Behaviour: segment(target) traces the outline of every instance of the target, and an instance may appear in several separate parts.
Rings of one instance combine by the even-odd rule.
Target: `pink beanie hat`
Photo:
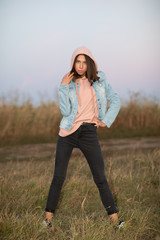
[[[96,62],[93,56],[92,55],[92,54],[89,49],[85,48],[87,47],[82,46],[82,47],[77,48],[73,53],[71,60],[71,69],[72,69],[75,58],[77,55],[82,54],[88,55],[94,62],[96,66],[96,70],[98,71],[98,67]]]

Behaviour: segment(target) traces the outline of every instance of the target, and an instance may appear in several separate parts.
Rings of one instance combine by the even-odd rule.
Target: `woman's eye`
[[[82,63],[78,60],[76,60],[76,63]],[[83,62],[83,64],[87,64],[87,62]]]

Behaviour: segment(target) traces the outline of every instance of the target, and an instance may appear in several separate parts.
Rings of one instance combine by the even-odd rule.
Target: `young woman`
[[[96,131],[98,127],[110,127],[114,121],[120,109],[120,101],[118,95],[113,91],[111,86],[106,79],[105,75],[102,71],[98,71],[97,63],[88,49],[84,47],[80,47],[74,51],[71,61],[71,71],[64,76],[59,88],[59,103],[61,112],[63,116],[60,124],[60,128],[57,145],[56,152],[54,173],[49,192],[45,212],[46,210],[46,219],[43,224],[46,226],[51,226],[51,220],[57,206],[62,186],[66,177],[67,167],[73,148],[79,148],[84,155],[89,165],[95,183],[98,188],[103,205],[112,221],[118,222],[118,216],[117,211],[112,194],[107,181],[104,168],[104,163],[99,142],[98,140]],[[110,107],[107,111],[107,99],[110,103]],[[118,225],[119,228],[125,223],[121,221]]]

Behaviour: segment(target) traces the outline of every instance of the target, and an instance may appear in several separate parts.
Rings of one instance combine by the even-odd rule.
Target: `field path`
[[[8,160],[15,160],[33,158],[41,158],[52,157],[55,152],[56,143],[50,143],[48,144],[31,144],[14,146],[2,147],[0,149],[0,161],[2,162]],[[144,138],[124,139],[109,139],[104,141],[100,141],[102,149],[102,151],[105,150],[109,150],[109,151],[132,149],[132,150],[139,149],[156,149],[160,149],[160,137],[150,137],[148,138]],[[76,151],[76,149],[73,150]]]

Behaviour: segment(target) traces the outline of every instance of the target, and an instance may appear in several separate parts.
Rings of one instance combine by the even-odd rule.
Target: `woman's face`
[[[86,74],[87,68],[87,63],[84,55],[79,55],[76,60],[75,64],[75,68],[76,72],[81,76],[84,76]]]

